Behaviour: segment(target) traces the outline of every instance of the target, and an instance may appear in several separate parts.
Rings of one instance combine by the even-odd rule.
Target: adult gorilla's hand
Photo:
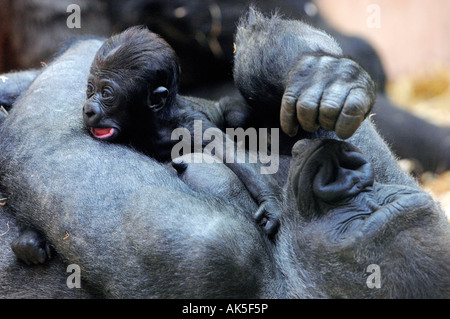
[[[325,130],[334,131],[339,138],[346,139],[351,137],[372,109],[375,97],[375,85],[369,74],[358,64],[351,59],[326,55],[304,55],[290,72],[286,83],[286,87],[282,101],[280,119],[282,130],[291,137],[297,134],[299,123],[306,132],[313,132],[321,126]]]

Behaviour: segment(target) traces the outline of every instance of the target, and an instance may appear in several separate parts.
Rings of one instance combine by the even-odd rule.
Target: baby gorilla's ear
[[[374,181],[374,173],[371,165],[357,148],[347,143],[336,144],[337,148],[327,156],[322,158],[322,162],[313,180],[313,192],[316,197],[325,203],[332,204],[337,202],[357,195],[373,185]]]
[[[168,89],[162,86],[161,86],[150,92],[149,93],[147,99],[147,104],[150,109],[155,112],[159,111],[161,109],[165,106],[167,97],[168,97],[169,93]]]

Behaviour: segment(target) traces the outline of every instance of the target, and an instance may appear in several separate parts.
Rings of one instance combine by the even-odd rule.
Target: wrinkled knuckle
[[[317,71],[319,67],[319,61],[322,57],[312,56],[304,56],[299,60],[294,68],[289,75],[289,81],[292,83],[300,82],[301,83],[312,77]]]
[[[314,73],[314,69],[311,67],[305,67],[303,66],[295,70],[295,73],[293,73],[290,79],[291,83],[301,83],[305,81],[310,78],[313,74]]]
[[[299,111],[304,111],[308,112],[314,110],[315,110],[318,108],[318,104],[313,100],[309,98],[304,98],[299,100],[297,105],[299,109]]]
[[[297,98],[294,94],[293,92],[285,92],[285,93],[282,98],[282,103],[285,104],[290,105],[295,104]]]
[[[340,62],[340,68],[339,66],[340,73],[340,77],[343,81],[348,82],[354,82],[358,80],[359,82],[359,79],[363,72],[362,73],[363,70],[357,63],[352,60],[346,58],[342,58]]]
[[[326,100],[321,102],[320,113],[326,116],[334,116],[340,112],[341,108],[341,104],[334,100]]]
[[[341,66],[350,70],[355,70],[353,71],[360,70],[360,66],[356,62],[351,59],[347,58],[341,58],[340,61]]]
[[[354,97],[350,103],[347,103],[343,111],[345,115],[354,116],[365,115],[366,111],[366,108],[364,104],[364,101],[359,98]]]
[[[303,56],[305,57],[301,58],[298,65],[299,65],[299,69],[306,70],[310,70],[316,67],[318,59],[320,59],[320,57],[312,56]]]
[[[338,58],[331,56],[322,56],[320,59],[320,64],[323,68],[327,68],[331,67],[332,69],[336,69],[335,68],[340,62]]]

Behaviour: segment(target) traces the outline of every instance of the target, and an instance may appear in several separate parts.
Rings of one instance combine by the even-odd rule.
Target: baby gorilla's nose
[[[86,103],[83,108],[83,118],[86,124],[93,126],[97,123],[100,117],[101,113],[100,107],[95,103]]]

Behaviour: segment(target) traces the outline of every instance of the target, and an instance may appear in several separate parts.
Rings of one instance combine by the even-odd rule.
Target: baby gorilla
[[[83,118],[85,123],[94,137],[103,140],[130,143],[137,147],[142,151],[163,160],[167,160],[167,154],[161,151],[161,145],[165,150],[170,149],[170,131],[163,128],[175,127],[181,121],[175,117],[177,109],[176,97],[178,88],[179,70],[177,55],[166,42],[157,35],[143,28],[133,27],[109,39],[98,51],[92,64],[87,87],[87,101],[83,109]]]
[[[189,129],[192,143],[194,140],[194,120],[201,120],[203,133],[209,128],[216,128],[224,141],[229,139],[223,132],[225,128],[248,127],[251,120],[249,109],[244,103],[231,103],[226,99],[216,102],[178,95],[180,69],[177,56],[169,44],[157,35],[142,27],[132,27],[106,41],[97,53],[91,67],[87,88],[87,100],[83,109],[83,119],[90,132],[95,138],[105,141],[112,141],[129,145],[141,152],[162,162],[170,161],[173,147],[181,141],[172,139],[172,132],[179,127]],[[234,142],[226,144],[227,149],[215,150],[215,156],[229,167],[239,178],[260,207],[256,216],[265,215],[262,225],[269,236],[274,236],[278,227],[278,211],[277,202],[272,195],[273,191],[259,171],[257,165],[237,164]],[[235,161],[227,161],[231,156],[226,152],[231,152]],[[202,141],[203,149],[207,144],[211,141]],[[234,145],[232,149],[227,148],[230,144]]]

